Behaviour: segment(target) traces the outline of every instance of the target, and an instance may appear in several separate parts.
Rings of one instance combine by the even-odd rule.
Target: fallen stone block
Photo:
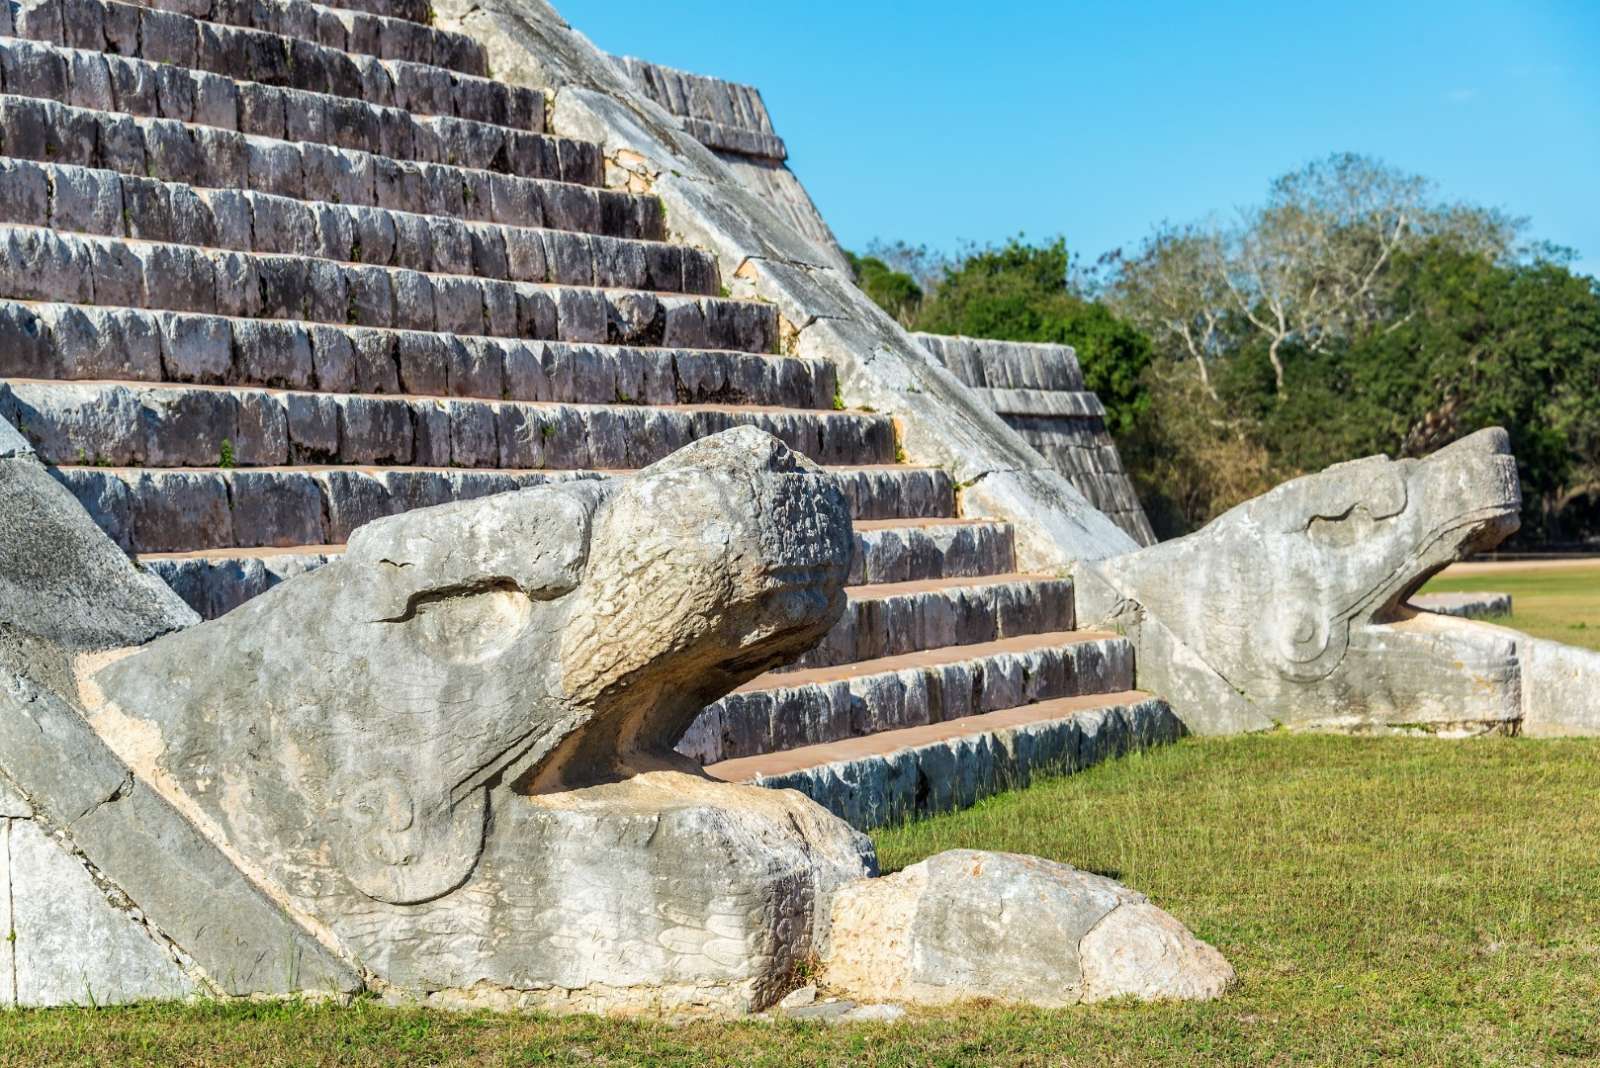
[[[828,941],[822,955],[822,979],[829,988],[852,998],[936,1006],[977,999],[1052,1007],[1124,997],[1146,1000],[1209,1000],[1221,995],[1234,983],[1234,970],[1216,949],[1194,937],[1177,919],[1115,881],[1036,857],[968,850],[944,852],[892,875],[849,884],[833,894]]]

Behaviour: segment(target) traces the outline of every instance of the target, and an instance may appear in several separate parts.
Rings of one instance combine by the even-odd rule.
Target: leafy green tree
[[[908,323],[911,316],[923,299],[923,292],[911,275],[891,268],[884,260],[872,255],[860,256],[846,250],[846,256],[856,284],[880,307],[903,324]]]

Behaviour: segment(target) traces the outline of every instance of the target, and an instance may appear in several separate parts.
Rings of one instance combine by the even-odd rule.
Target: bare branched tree
[[[1223,343],[1221,328],[1228,304],[1222,248],[1215,233],[1201,228],[1166,226],[1155,236],[1141,255],[1122,264],[1118,280],[1107,294],[1115,307],[1143,329],[1158,349],[1192,361],[1202,387],[1215,400],[1217,395],[1211,383],[1209,365],[1221,354]]]
[[[1135,257],[1125,262],[1111,295],[1119,311],[1145,329],[1174,358],[1193,360],[1208,391],[1211,386],[1206,366],[1242,335],[1224,336],[1225,324],[1241,324],[1265,342],[1279,397],[1286,395],[1285,351],[1292,345],[1316,353],[1335,340],[1356,336],[1385,322],[1387,268],[1403,250],[1423,240],[1444,239],[1489,256],[1505,256],[1521,224],[1490,210],[1431,202],[1429,182],[1357,154],[1338,154],[1275,180],[1264,203],[1241,211],[1233,226],[1162,227]]]

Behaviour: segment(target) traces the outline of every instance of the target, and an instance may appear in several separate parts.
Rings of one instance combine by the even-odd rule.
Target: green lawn
[[[1459,592],[1490,591],[1510,593],[1513,597],[1513,614],[1489,620],[1519,629],[1533,635],[1600,650],[1600,562],[1592,566],[1561,568],[1532,569],[1434,579],[1424,587],[1424,592]]]
[[[1223,950],[1240,972],[1240,986],[1224,1000],[1204,1005],[1119,1004],[1048,1012],[985,1007],[917,1015],[910,1023],[849,1027],[754,1023],[674,1027],[587,1019],[467,1016],[386,1009],[370,1001],[348,1008],[271,1005],[0,1013],[0,1065],[692,1065],[1406,1064],[1594,1064],[1600,1054],[1600,741],[1369,739],[1276,735],[1192,741],[989,800],[972,810],[881,833],[877,840],[888,868],[958,845],[1039,853],[1117,877],[1145,892]]]

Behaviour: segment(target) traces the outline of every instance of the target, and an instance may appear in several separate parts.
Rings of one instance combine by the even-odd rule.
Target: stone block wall
[[[916,333],[916,339],[1044,457],[1053,463],[1088,500],[1143,546],[1157,541],[1104,421],[1104,408],[1096,395],[1086,390],[1074,350],[1070,346],[1003,341]]]

